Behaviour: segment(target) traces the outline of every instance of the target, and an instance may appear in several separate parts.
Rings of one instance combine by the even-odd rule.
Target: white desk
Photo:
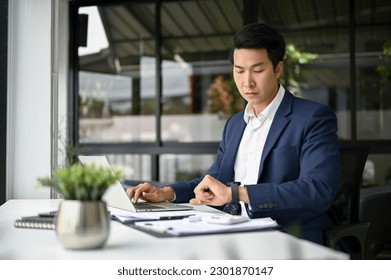
[[[277,260],[286,259],[348,259],[347,255],[307,241],[298,239],[287,234],[277,231],[272,231],[199,236],[193,237],[165,238],[157,238],[126,226],[112,220],[110,235],[104,248],[97,250],[87,250],[77,251],[64,249],[57,239],[55,231],[51,230],[27,229],[14,227],[14,221],[22,216],[27,216],[57,209],[60,200],[53,200],[29,199],[27,200],[9,200],[0,207],[0,259],[9,260],[15,259],[26,260],[38,259],[43,260],[51,260],[56,259],[65,260],[70,259],[74,260],[81,259],[93,260],[97,259],[110,260],[116,259],[159,260],[187,260],[198,259],[202,260],[213,259],[219,260],[236,259],[254,260],[259,259]]]

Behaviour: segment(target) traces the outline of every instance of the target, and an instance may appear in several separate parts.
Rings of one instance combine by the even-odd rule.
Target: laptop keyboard
[[[164,208],[164,207],[151,204],[147,203],[136,203],[134,204],[135,208],[140,209],[160,209]]]

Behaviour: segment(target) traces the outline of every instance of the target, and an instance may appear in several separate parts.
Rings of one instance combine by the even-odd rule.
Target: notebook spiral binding
[[[55,225],[54,218],[49,217],[45,217],[33,216],[31,217],[23,217],[20,219],[15,220],[14,225],[15,227],[19,228],[40,229],[46,229],[53,230],[55,229]]]

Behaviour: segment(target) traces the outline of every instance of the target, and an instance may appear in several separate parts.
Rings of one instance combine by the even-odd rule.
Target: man
[[[136,202],[139,198],[155,202],[163,200],[226,207],[238,200],[244,205],[249,218],[271,217],[284,227],[295,226],[300,229],[300,237],[324,245],[323,233],[334,225],[326,213],[329,208],[335,195],[339,178],[339,147],[337,135],[337,122],[335,114],[330,108],[317,103],[296,97],[277,82],[283,71],[283,60],[285,53],[285,43],[283,37],[272,28],[264,24],[255,23],[246,26],[234,36],[234,47],[230,58],[233,65],[233,75],[238,90],[247,103],[245,110],[231,117],[226,123],[215,161],[204,176],[184,183],[179,183],[160,189],[148,183],[141,184],[127,190],[128,196],[133,197]],[[225,184],[234,181],[240,182],[238,189],[234,183],[230,187]]]

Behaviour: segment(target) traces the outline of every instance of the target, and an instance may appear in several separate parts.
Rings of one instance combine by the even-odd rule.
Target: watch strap
[[[239,198],[238,187],[240,186],[240,182],[230,182],[229,185],[231,189],[232,194],[232,198],[231,203],[239,203]]]
[[[231,202],[226,204],[223,209],[223,211],[232,215],[241,215],[242,210],[239,202],[239,198],[238,187],[242,184],[239,182],[231,182],[226,184],[231,188],[232,195],[232,199]]]

